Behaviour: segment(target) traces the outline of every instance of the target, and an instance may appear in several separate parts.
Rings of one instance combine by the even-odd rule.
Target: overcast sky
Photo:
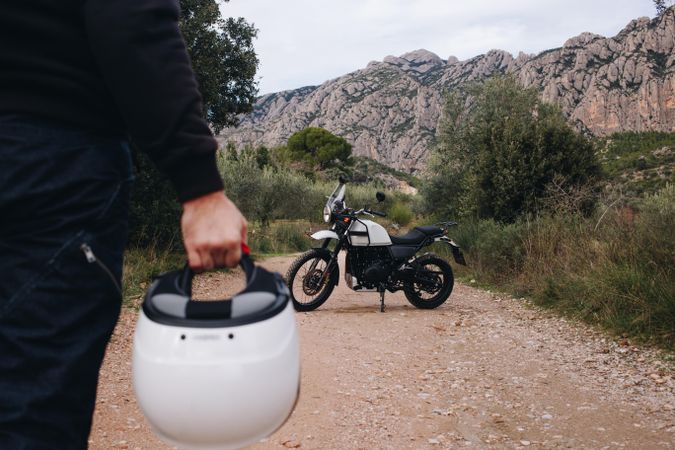
[[[515,55],[520,51],[534,53],[560,46],[570,37],[589,31],[606,36],[614,36],[632,19],[642,16],[655,16],[652,0],[413,0],[231,0],[221,7],[224,16],[243,17],[260,29],[254,45],[260,60],[258,75],[260,94],[318,84],[364,67],[372,60],[381,60],[388,55],[398,55],[421,48],[434,52],[444,60],[453,55],[462,60],[496,49],[506,50]]]

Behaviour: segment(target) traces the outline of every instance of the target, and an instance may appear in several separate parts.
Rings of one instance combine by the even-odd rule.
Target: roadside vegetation
[[[433,217],[455,216],[461,224],[450,232],[465,251],[468,267],[459,271],[465,279],[530,298],[536,303],[590,323],[598,324],[617,334],[652,342],[672,350],[675,343],[675,192],[672,173],[675,133],[624,133],[590,141],[575,133],[560,120],[560,113],[550,106],[545,109],[528,91],[520,88],[510,78],[498,78],[468,89],[465,97],[449,96],[445,117],[431,164],[431,175],[422,189],[427,213]],[[468,111],[458,112],[457,104],[472,103]]]
[[[611,188],[614,201],[620,197],[622,202],[639,207],[641,199],[675,182],[675,133],[655,132],[645,132],[641,133],[628,132],[614,134],[608,137],[597,140],[598,155]]]
[[[592,140],[573,131],[558,108],[540,101],[537,92],[521,88],[512,77],[497,77],[449,94],[428,169],[421,177],[403,173],[366,158],[352,156],[350,143],[322,128],[301,129],[279,148],[225,146],[219,153],[218,163],[226,184],[225,190],[249,220],[249,243],[255,255],[283,254],[303,251],[312,245],[307,233],[322,228],[321,210],[340,173],[352,180],[347,193],[347,205],[358,207],[374,204],[377,189],[387,192],[386,204],[377,207],[389,213],[385,220],[377,219],[394,234],[413,226],[453,218],[461,224],[450,233],[464,250],[469,267],[456,269],[462,278],[531,298],[538,304],[604,327],[617,334],[646,340],[672,350],[675,343],[675,190],[673,180],[675,133],[623,133]],[[215,0],[200,2],[181,0],[182,9],[190,13],[182,24],[204,97],[204,110],[215,131],[235,123],[237,115],[251,111],[256,93],[254,77],[258,62],[251,43],[257,31],[243,20],[222,19]],[[180,210],[172,188],[145,155],[137,154],[137,172],[130,214],[131,233],[125,265],[125,303],[136,304],[153,276],[185,264],[179,226]],[[407,195],[397,189],[407,187]],[[227,64],[219,63],[226,54]]]
[[[218,165],[224,180],[226,193],[237,205],[249,222],[249,244],[254,256],[295,253],[310,249],[313,241],[307,235],[325,227],[322,220],[322,210],[327,197],[336,185],[338,174],[345,174],[351,178],[360,172],[352,166],[351,147],[344,158],[337,157],[331,161],[312,160],[299,153],[290,158],[285,147],[269,150],[263,147],[246,147],[239,149],[229,145],[219,153]],[[128,304],[137,301],[152,277],[164,271],[177,268],[185,263],[179,225],[181,212],[171,185],[143,154],[137,156],[138,171],[132,201],[130,219],[131,230],[125,270],[125,298]],[[393,232],[412,221],[414,197],[402,193],[387,191],[388,196],[381,208],[390,211],[390,216],[382,222]],[[375,204],[375,192],[386,189],[386,185],[378,176],[384,173],[389,175],[396,172],[390,169],[382,172],[371,170],[365,183],[350,183],[346,200],[352,208]],[[326,130],[318,132],[327,142],[335,143]],[[373,161],[369,168],[381,167]],[[361,157],[358,164],[365,164]]]
[[[590,216],[565,212],[536,214],[522,217],[511,223],[502,223],[489,219],[462,218],[458,227],[450,232],[462,246],[469,266],[459,272],[464,280],[510,292],[517,296],[529,297],[537,304],[555,309],[567,315],[600,325],[617,334],[654,342],[672,350],[675,343],[675,260],[675,187],[669,185],[656,193],[648,196],[641,202],[640,209],[601,206]],[[445,252],[440,246],[436,251]]]

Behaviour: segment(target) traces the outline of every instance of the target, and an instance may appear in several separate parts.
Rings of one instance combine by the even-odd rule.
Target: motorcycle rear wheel
[[[418,266],[416,280],[404,283],[404,292],[407,299],[413,306],[422,309],[433,309],[444,303],[449,297],[452,291],[454,284],[454,278],[451,266],[444,260],[435,256],[420,258],[417,262]]]
[[[331,294],[337,282],[338,273],[335,269],[330,273],[325,273],[330,259],[330,253],[316,249],[312,249],[299,256],[292,264],[288,270],[285,278],[289,289],[294,307],[296,311],[310,311],[315,309],[322,305],[328,298]]]

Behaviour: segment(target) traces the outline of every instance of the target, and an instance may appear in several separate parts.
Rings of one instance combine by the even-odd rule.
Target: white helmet
[[[247,288],[230,300],[199,302],[191,300],[192,271],[188,268],[164,274],[154,281],[144,300],[135,332],[133,352],[133,383],[139,405],[157,434],[171,444],[188,449],[236,449],[256,442],[277,430],[291,414],[298,397],[300,382],[299,345],[294,313],[287,288],[280,275],[255,266],[245,253],[241,262],[247,276]]]

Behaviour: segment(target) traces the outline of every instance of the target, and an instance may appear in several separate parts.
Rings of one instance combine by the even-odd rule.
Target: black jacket
[[[184,42],[178,28],[179,7],[177,0],[3,0],[0,4],[0,114],[24,114],[47,118],[105,134],[128,134],[138,146],[149,154],[172,181],[182,201],[221,189],[222,184],[215,162],[216,141],[202,116],[201,100]]]

